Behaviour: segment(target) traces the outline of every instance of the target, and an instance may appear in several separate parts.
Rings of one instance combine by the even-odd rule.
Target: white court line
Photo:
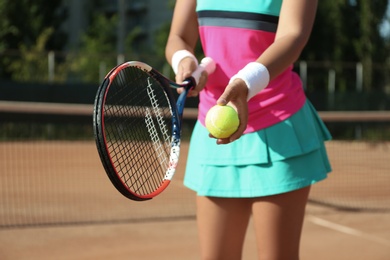
[[[335,223],[331,222],[327,220],[310,215],[307,218],[307,220],[317,225],[331,229],[345,234],[351,235],[368,240],[390,247],[390,240],[385,239],[375,236],[366,233],[359,230],[355,229]]]

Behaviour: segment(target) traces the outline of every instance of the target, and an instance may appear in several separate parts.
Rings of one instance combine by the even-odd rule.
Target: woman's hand
[[[236,132],[231,135],[230,137],[221,139],[217,139],[217,144],[227,144],[232,142],[240,138],[244,132],[246,128],[248,120],[248,108],[247,101],[248,89],[244,81],[240,79],[236,79],[229,84],[226,88],[224,92],[217,101],[217,105],[229,105],[233,107],[237,111],[240,123],[238,128]]]
[[[195,62],[190,58],[185,58],[180,61],[178,68],[178,71],[176,75],[175,79],[177,83],[181,83],[187,79],[187,78],[191,77],[193,72],[197,69],[197,66]],[[200,76],[199,81],[197,85],[191,89],[189,91],[187,96],[190,97],[194,97],[198,96],[199,92],[203,89],[206,83],[207,79],[207,72],[203,71]],[[177,90],[179,94],[183,92],[183,88],[181,88]]]

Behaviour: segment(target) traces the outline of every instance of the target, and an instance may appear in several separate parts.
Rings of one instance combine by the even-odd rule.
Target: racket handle
[[[200,64],[197,69],[193,72],[192,76],[196,83],[197,85],[199,82],[199,80],[201,75],[203,71],[206,71],[208,75],[212,74],[215,71],[216,67],[215,61],[211,58],[210,57],[206,57],[202,59]]]

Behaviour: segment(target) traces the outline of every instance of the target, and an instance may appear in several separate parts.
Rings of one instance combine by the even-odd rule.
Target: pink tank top
[[[255,13],[243,11],[238,12],[203,9],[198,0],[197,11],[198,15],[200,38],[205,55],[213,58],[217,65],[216,71],[210,75],[206,86],[199,96],[200,99],[198,119],[204,125],[206,113],[212,106],[216,105],[217,100],[223,92],[228,83],[230,78],[234,75],[248,63],[254,61],[273,43],[277,26],[278,16],[274,14],[264,13],[260,10]],[[306,98],[300,78],[296,73],[292,71],[292,65],[270,82],[266,88],[248,101],[249,116],[247,127],[245,133],[253,132],[273,125],[286,119],[295,113],[304,105]]]

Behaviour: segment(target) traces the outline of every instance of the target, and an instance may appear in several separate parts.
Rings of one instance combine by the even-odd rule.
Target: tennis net
[[[37,225],[47,225],[139,221],[143,221],[155,219],[184,218],[194,216],[194,206],[191,202],[193,194],[182,186],[183,162],[180,163],[176,179],[162,195],[152,200],[144,202],[137,202],[128,200],[115,190],[105,173],[101,164],[93,137],[92,116],[93,107],[88,105],[53,104],[1,101],[0,106],[0,168],[2,172],[0,176],[0,228]]]
[[[145,221],[178,218],[194,218],[195,212],[194,193],[182,185],[188,142],[183,142],[179,167],[174,179],[166,191],[152,200],[144,202],[130,201],[116,191],[105,174],[98,155],[93,137],[92,118],[92,105],[60,104],[0,101],[0,228],[7,228],[40,225],[54,225]],[[333,170],[328,180],[313,187],[310,200],[314,202],[342,208],[365,210],[390,210],[390,204],[390,140],[390,114],[385,112],[355,113],[320,113],[336,138],[327,144]],[[196,114],[196,110],[188,108],[184,115],[186,126],[183,138],[189,137]]]
[[[351,112],[321,112],[320,115],[328,127],[333,136],[333,140],[327,143],[327,149],[331,162],[333,170],[326,181],[317,184],[313,186],[310,197],[310,201],[342,209],[353,210],[364,210],[377,211],[390,210],[390,112],[386,111],[355,111]]]

